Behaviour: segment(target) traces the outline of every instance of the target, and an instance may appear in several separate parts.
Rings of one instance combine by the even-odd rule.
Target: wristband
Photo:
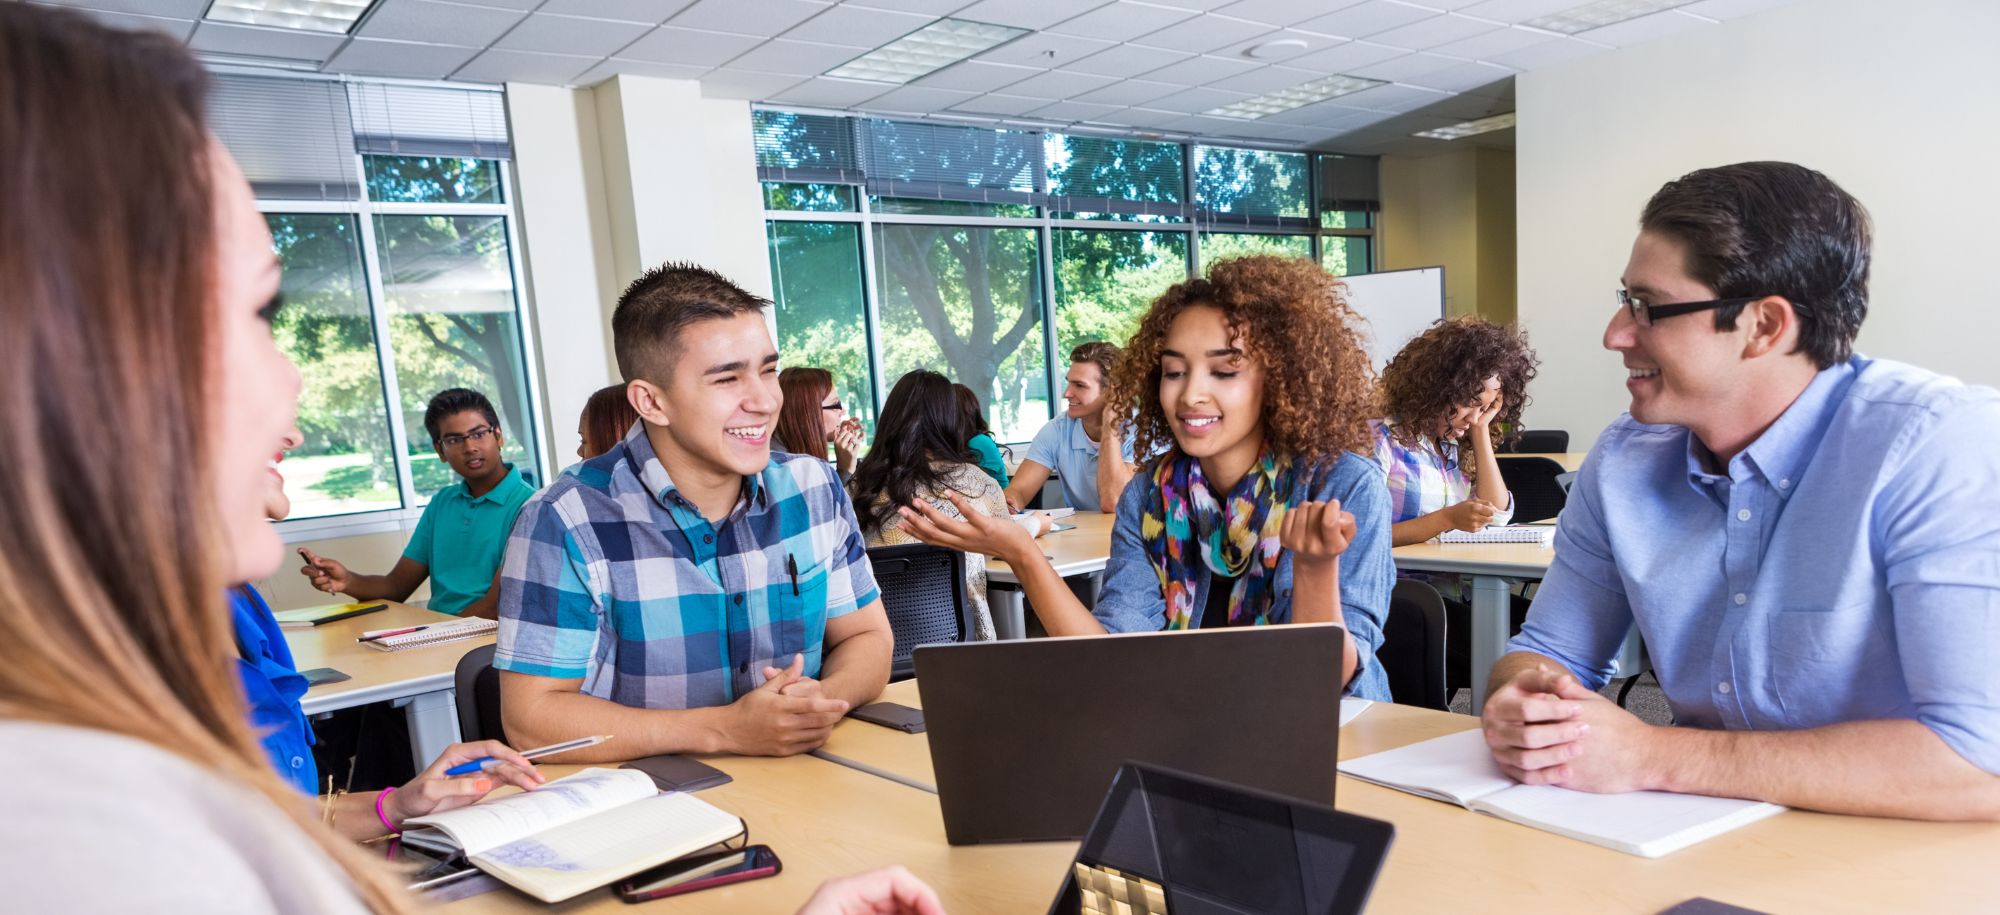
[[[379,820],[390,834],[399,834],[400,830],[389,821],[383,808],[384,801],[394,792],[399,789],[391,786],[380,793],[374,805]]]

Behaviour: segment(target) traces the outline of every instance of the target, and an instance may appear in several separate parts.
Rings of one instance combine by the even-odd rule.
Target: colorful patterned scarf
[[[1236,578],[1228,603],[1228,618],[1233,624],[1248,617],[1258,625],[1267,624],[1280,549],[1279,534],[1295,475],[1290,461],[1277,462],[1266,449],[1261,451],[1253,467],[1229,494],[1225,504],[1219,506],[1203,475],[1199,461],[1177,451],[1161,460],[1152,472],[1158,498],[1147,507],[1141,521],[1142,542],[1159,578],[1166,601],[1167,630],[1199,627],[1202,608],[1194,605],[1194,569],[1190,553],[1196,549],[1212,575]]]

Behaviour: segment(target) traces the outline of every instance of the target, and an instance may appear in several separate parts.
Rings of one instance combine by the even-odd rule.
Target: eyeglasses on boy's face
[[[455,450],[463,447],[468,442],[484,442],[488,437],[498,435],[498,430],[490,426],[481,425],[463,434],[450,434],[442,436],[439,441],[444,448]]]
[[[1763,296],[1742,297],[1682,303],[1651,305],[1624,288],[1616,292],[1617,303],[1629,311],[1635,322],[1641,326],[1651,326],[1657,321],[1665,318],[1704,311],[1749,304],[1763,298]]]

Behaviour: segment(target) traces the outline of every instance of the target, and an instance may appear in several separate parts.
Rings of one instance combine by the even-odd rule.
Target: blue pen
[[[574,740],[526,751],[521,754],[524,758],[531,760],[541,757],[591,746],[610,740],[613,735],[599,735]],[[463,776],[485,771],[504,762],[496,757],[484,757],[448,769],[444,774],[448,776]]]

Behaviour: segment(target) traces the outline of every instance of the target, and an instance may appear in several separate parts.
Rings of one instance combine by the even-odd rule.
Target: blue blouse
[[[310,684],[295,668],[290,649],[271,610],[254,588],[246,585],[229,590],[233,626],[239,654],[238,667],[253,725],[277,773],[310,796],[319,794],[317,768],[311,750],[315,740],[300,701]]]

